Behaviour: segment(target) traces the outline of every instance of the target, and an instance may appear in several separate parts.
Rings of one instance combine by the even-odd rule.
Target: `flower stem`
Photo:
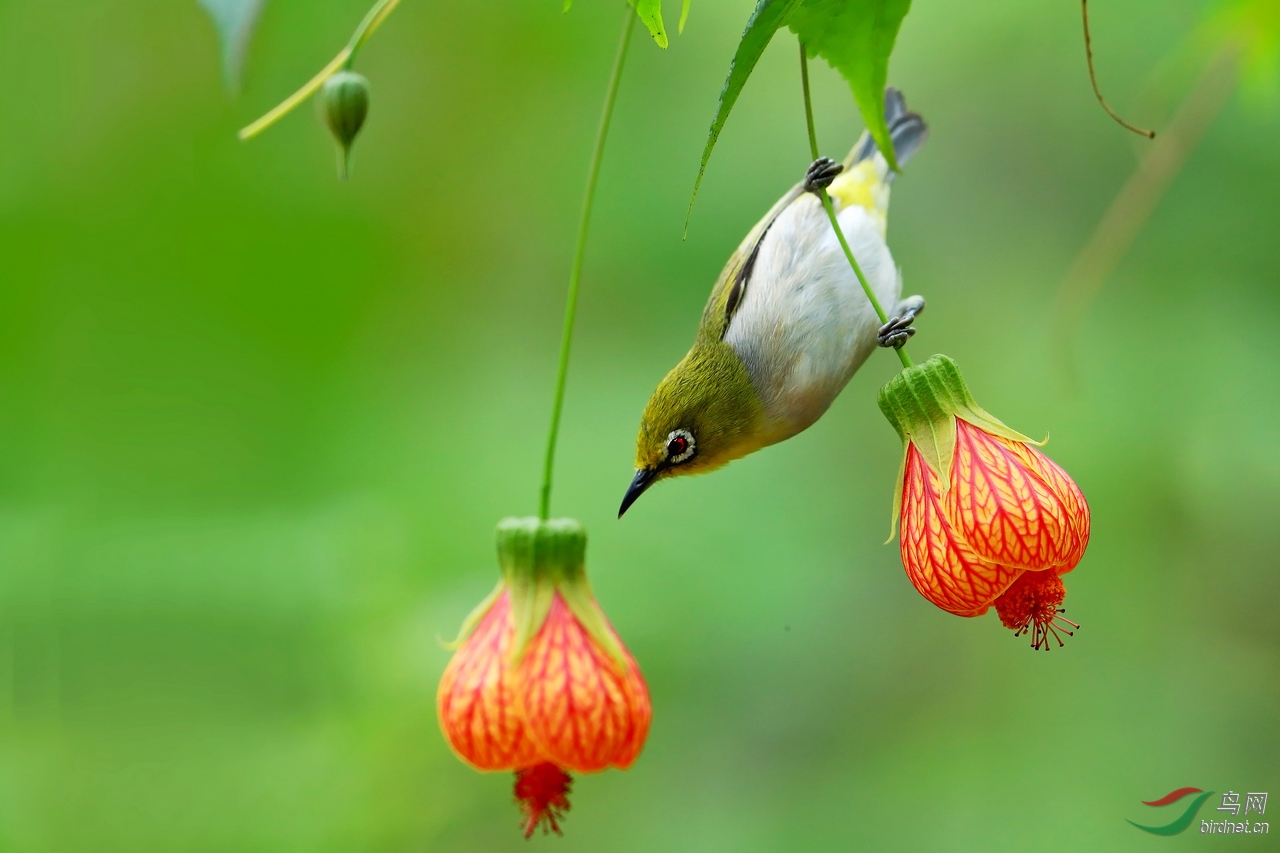
[[[359,24],[347,44],[337,56],[301,88],[263,116],[239,132],[239,137],[243,142],[254,138],[294,109],[320,89],[327,79],[339,71],[350,68],[359,50],[402,0],[377,0]]]
[[[540,519],[549,518],[551,492],[555,453],[563,405],[580,282],[590,219],[601,161],[630,41],[637,17],[629,4],[625,8],[626,18],[609,80],[603,109],[591,158],[568,287],[558,368],[540,497]]]
[[[825,189],[819,189],[818,194],[837,238],[849,263],[882,325],[887,323],[889,319],[861,269],[840,227],[830,198]],[[800,66],[806,122],[812,158],[816,160],[820,157],[813,116],[810,92],[806,48],[804,44],[800,42]],[[895,348],[904,368],[909,368],[913,364],[904,347]]]

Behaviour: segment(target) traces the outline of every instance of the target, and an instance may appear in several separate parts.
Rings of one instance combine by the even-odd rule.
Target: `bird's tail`
[[[904,97],[900,91],[888,86],[885,91],[885,116],[898,166],[903,168],[914,154],[924,143],[928,134],[928,126],[919,114],[908,111]],[[877,168],[886,182],[892,182],[894,174],[880,153],[874,140],[868,132],[864,132],[845,161],[846,168],[873,157],[878,157]]]

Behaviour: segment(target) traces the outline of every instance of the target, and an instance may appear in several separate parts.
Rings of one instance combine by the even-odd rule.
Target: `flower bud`
[[[350,149],[367,116],[369,105],[369,83],[363,75],[349,70],[343,70],[334,74],[326,80],[321,91],[321,99],[325,121],[341,148],[339,163],[340,176],[345,180],[349,170]]]
[[[1065,589],[1059,576],[1072,570],[1082,557],[1089,538],[1091,516],[1083,494],[1067,474],[1034,446],[1040,444],[1004,425],[975,403],[953,360],[937,355],[926,362],[906,369],[880,391],[880,407],[903,439],[905,455],[895,497],[894,522],[900,524],[901,555],[909,578],[920,593],[939,608],[961,616],[979,616],[994,604],[1003,624],[1020,634],[1030,633],[1033,647],[1048,649],[1051,635],[1061,644],[1060,632],[1069,635],[1079,626],[1060,616]]]
[[[643,747],[651,719],[650,697],[639,669],[594,598],[584,570],[586,534],[576,520],[512,519],[500,523],[497,536],[502,579],[492,595],[468,617],[437,692],[437,708],[442,730],[458,757],[479,770],[515,770],[515,794],[525,815],[526,836],[540,826],[559,832],[558,820],[568,808],[569,772],[587,773],[631,766]]]

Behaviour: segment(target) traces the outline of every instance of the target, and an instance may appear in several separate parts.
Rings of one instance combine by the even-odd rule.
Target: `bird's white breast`
[[[808,192],[798,198],[778,216],[763,239],[741,301],[724,337],[743,361],[759,393],[771,426],[771,441],[780,441],[808,427],[823,413],[875,347],[880,322],[850,266],[818,198]],[[838,222],[861,268],[885,310],[892,312],[901,294],[901,281],[883,235],[883,217],[854,204],[838,212]]]

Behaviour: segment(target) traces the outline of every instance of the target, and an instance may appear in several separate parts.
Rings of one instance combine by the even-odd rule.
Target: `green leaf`
[[[220,36],[224,78],[227,88],[232,91],[238,90],[248,45],[259,17],[264,0],[198,0],[199,5],[203,7],[213,20]]]
[[[681,12],[678,25],[678,33],[682,34],[689,15],[691,0],[683,0]]]
[[[710,129],[689,205],[690,214],[711,154],[730,112],[761,55],[779,28],[788,25],[806,46],[810,56],[822,56],[848,81],[865,123],[892,168],[898,169],[884,116],[884,92],[890,55],[903,19],[909,10],[911,0],[758,0],[733,58]]]
[[[664,49],[668,47],[668,41],[661,14],[661,0],[627,0],[647,28],[658,46]],[[687,14],[690,0],[685,0],[680,27],[682,31],[684,18]],[[568,12],[571,8],[574,0],[564,0],[563,11]]]
[[[717,111],[710,128],[689,205],[685,226],[687,232],[688,218],[712,152],[725,123],[748,78],[776,31],[785,24],[796,9],[801,4],[801,0],[757,0],[756,6],[747,23],[730,66],[729,71],[720,95]]]
[[[661,11],[661,0],[629,0],[629,1],[659,47],[664,49],[668,47],[668,39],[663,23]]]
[[[804,0],[788,21],[789,26],[806,46],[810,56],[822,56],[848,81],[865,123],[880,150],[894,169],[898,169],[884,115],[884,96],[889,60],[902,22],[910,8],[911,0]]]

